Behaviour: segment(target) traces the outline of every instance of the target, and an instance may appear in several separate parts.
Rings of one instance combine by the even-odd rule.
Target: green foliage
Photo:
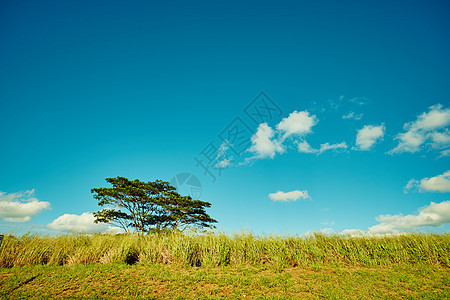
[[[210,207],[211,203],[198,200],[194,200],[189,196],[182,196],[176,192],[176,188],[172,186],[166,181],[157,180],[153,182],[142,182],[136,179],[132,181],[122,177],[115,178],[106,178],[107,183],[112,184],[112,188],[95,188],[90,191],[94,194],[94,198],[98,200],[98,205],[109,207],[95,213],[95,222],[110,223],[123,228],[128,234],[133,227],[139,234],[154,231],[160,232],[170,230],[178,230],[182,231],[189,227],[205,228],[215,228],[211,223],[217,222],[206,213],[205,209]]]

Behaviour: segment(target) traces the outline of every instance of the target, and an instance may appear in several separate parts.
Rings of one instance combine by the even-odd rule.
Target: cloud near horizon
[[[379,224],[369,227],[367,232],[357,229],[347,229],[342,231],[341,234],[347,234],[356,236],[366,234],[376,235],[391,234],[398,234],[403,232],[414,231],[421,228],[434,227],[450,224],[450,201],[444,201],[440,203],[431,202],[430,205],[420,208],[417,214],[401,215],[403,214],[393,215],[381,215],[376,218]]]
[[[94,223],[95,218],[91,212],[85,212],[80,215],[72,214],[64,214],[51,222],[47,226],[48,228],[59,231],[66,232],[72,232],[95,233],[99,233],[103,232],[108,233],[116,233],[121,232],[121,229],[117,227],[114,227],[104,223]]]
[[[8,194],[0,191],[0,217],[4,219],[7,222],[27,222],[31,220],[35,216],[46,210],[51,208],[50,202],[40,201],[34,196],[35,190],[33,189],[24,192],[20,192]]]
[[[300,190],[293,190],[295,191],[287,192],[278,191],[275,193],[270,193],[268,196],[270,199],[276,202],[284,202],[295,201],[303,199],[311,199],[311,198],[308,193],[307,190],[302,191]]]
[[[418,214],[412,214],[403,216],[402,214],[396,215],[380,215],[376,220],[381,223],[369,228],[369,233],[386,233],[415,230],[424,227],[435,227],[447,224],[450,224],[450,201],[444,201],[440,203],[436,203],[432,202],[427,206],[418,210]]]

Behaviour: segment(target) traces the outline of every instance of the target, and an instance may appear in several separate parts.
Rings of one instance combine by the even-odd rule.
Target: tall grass
[[[0,250],[0,267],[17,267],[27,265],[62,265],[124,263],[133,264],[139,262],[193,266],[258,265],[265,264],[280,266],[299,266],[322,265],[326,264],[364,266],[412,264],[432,264],[446,267],[450,267],[450,234],[426,234],[412,233],[379,237],[373,236],[356,237],[315,233],[308,236],[269,236],[261,237],[246,233],[236,234],[232,236],[218,233],[212,234],[190,234],[172,233],[151,236],[123,235],[64,235],[55,237],[31,235],[20,236],[6,235]]]

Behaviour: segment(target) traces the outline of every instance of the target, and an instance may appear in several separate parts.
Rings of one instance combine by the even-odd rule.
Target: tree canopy
[[[98,205],[106,208],[94,213],[95,223],[108,223],[113,224],[130,233],[133,229],[142,234],[149,231],[178,230],[182,231],[189,227],[208,228],[215,228],[212,224],[217,222],[206,213],[205,209],[210,207],[212,203],[193,199],[189,196],[182,196],[177,192],[175,187],[171,186],[168,181],[157,180],[153,182],[143,182],[139,180],[130,180],[124,177],[118,177],[114,178],[106,178],[106,181],[112,185],[112,187],[104,188],[94,188],[90,191],[94,194],[94,198],[98,200]]]

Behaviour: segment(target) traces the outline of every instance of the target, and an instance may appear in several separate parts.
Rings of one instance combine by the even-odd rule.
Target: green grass
[[[353,237],[338,235],[314,234],[306,237],[284,236],[260,237],[245,233],[232,236],[221,234],[172,234],[139,237],[135,235],[67,235],[55,237],[46,237],[27,235],[20,237],[6,235],[0,250],[0,298],[114,298],[183,299],[202,298],[315,299],[319,298],[338,299],[384,298],[389,299],[444,299],[450,297],[449,265],[450,249],[450,234],[410,234],[376,237]]]
[[[181,267],[173,265],[149,264],[139,263],[132,266],[124,264],[94,265],[78,265],[73,267],[55,266],[41,266],[0,269],[0,297],[19,298],[113,298],[164,299],[217,299],[221,298],[248,299],[316,299],[320,298],[333,299],[402,299],[448,299],[450,295],[449,271],[445,269],[428,266],[362,267],[333,267],[317,266],[310,268],[278,268],[247,266],[207,267]]]

